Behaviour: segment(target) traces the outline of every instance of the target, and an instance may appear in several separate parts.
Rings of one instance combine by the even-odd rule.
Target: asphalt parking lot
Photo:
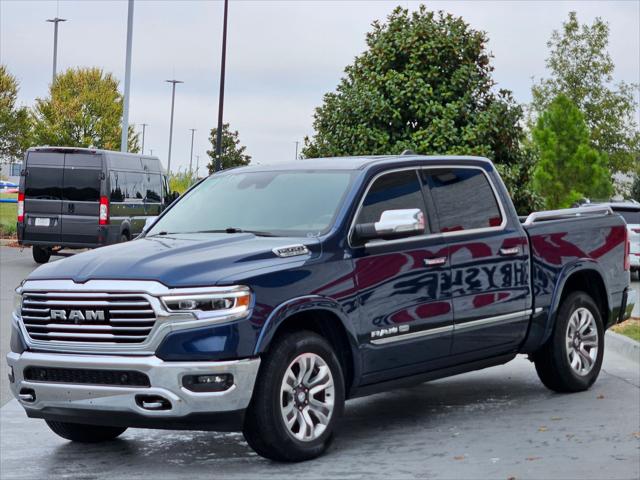
[[[29,252],[0,246],[1,299],[0,336],[2,340],[2,400],[0,412],[0,479],[80,478],[86,479],[101,478],[243,478],[490,478],[625,479],[640,478],[640,364],[607,349],[601,377],[590,391],[571,395],[559,395],[546,390],[538,380],[532,365],[523,356],[506,365],[348,402],[341,428],[327,455],[314,461],[291,465],[276,464],[258,457],[246,444],[240,434],[130,430],[113,443],[94,445],[74,445],[55,436],[42,421],[27,419],[20,406],[8,394],[4,356],[8,347],[9,318],[13,287],[35,267]]]

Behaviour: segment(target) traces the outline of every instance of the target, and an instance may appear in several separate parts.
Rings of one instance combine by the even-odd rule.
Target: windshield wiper
[[[255,230],[247,230],[239,228],[233,227],[228,227],[224,229],[201,230],[203,231],[190,232],[193,233],[226,233],[230,234],[241,233],[249,233],[253,234],[257,236],[266,237],[275,237],[278,236],[270,232]]]

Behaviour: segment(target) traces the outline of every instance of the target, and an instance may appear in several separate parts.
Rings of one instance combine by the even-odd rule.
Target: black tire
[[[272,460],[286,462],[297,462],[315,458],[324,453],[331,441],[335,425],[343,413],[345,397],[344,379],[341,366],[330,344],[322,336],[310,331],[301,331],[287,334],[278,339],[263,358],[252,399],[246,414],[243,433],[248,443],[259,455]],[[283,401],[280,390],[285,373],[294,360],[303,353],[310,353],[319,356],[329,368],[334,382],[334,403],[333,410],[326,428],[317,438],[307,441],[298,440],[289,431],[285,424],[281,411]]]
[[[587,293],[577,291],[570,294],[564,299],[560,306],[552,336],[542,349],[533,357],[537,374],[544,385],[551,390],[562,393],[570,393],[584,391],[590,388],[596,380],[601,369],[604,351],[604,329],[600,312],[592,298]],[[597,336],[597,352],[594,364],[588,373],[581,375],[572,367],[568,356],[567,335],[569,322],[574,312],[582,308],[588,309],[595,321]]]
[[[123,232],[121,235],[120,239],[120,243],[124,243],[128,241],[129,241],[129,236],[127,232]]]
[[[48,262],[51,256],[51,251],[47,248],[36,246],[32,246],[32,253],[34,261],[39,264],[44,264]]]
[[[95,443],[113,440],[124,432],[128,428],[122,427],[99,426],[79,424],[45,420],[50,429],[59,436],[65,439],[76,442],[85,443]]]

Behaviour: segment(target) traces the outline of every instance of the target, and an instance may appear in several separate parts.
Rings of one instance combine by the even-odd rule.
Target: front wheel
[[[51,421],[47,420],[46,422],[50,429],[59,436],[65,439],[81,443],[95,443],[113,440],[124,432],[128,428],[124,427],[99,426],[78,424],[65,422]]]
[[[598,308],[590,296],[583,292],[573,292],[564,299],[559,309],[553,333],[546,345],[533,357],[538,376],[546,387],[557,392],[575,392],[587,390],[596,381],[601,368],[604,351],[604,331],[602,319]]]
[[[35,262],[39,264],[44,264],[48,262],[51,256],[51,252],[48,248],[33,245],[32,250],[32,255]]]
[[[243,432],[248,444],[260,455],[273,460],[295,462],[315,458],[322,454],[329,445],[335,425],[344,410],[345,389],[341,366],[330,344],[322,336],[310,331],[302,331],[284,335],[275,343],[263,360],[251,403],[247,411]]]

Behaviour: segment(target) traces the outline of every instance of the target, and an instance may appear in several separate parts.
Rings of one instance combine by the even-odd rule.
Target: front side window
[[[357,219],[356,223],[360,224],[378,222],[383,212],[387,210],[408,209],[419,209],[424,213],[425,209],[423,197],[417,174],[415,170],[406,170],[385,174],[376,179],[367,192]]]
[[[161,202],[161,192],[162,188],[161,181],[161,175],[157,174],[149,174],[147,177],[146,191],[145,200],[151,203],[157,203]]]
[[[421,171],[423,181],[428,187],[438,218],[441,233],[501,226],[503,219],[492,188],[485,174],[479,169],[455,168],[453,169],[427,169]]]
[[[352,181],[353,173],[348,171],[266,171],[229,173],[213,175],[183,196],[154,226],[149,235],[165,233],[192,233],[252,231],[258,234],[281,236],[316,236],[328,231],[333,223],[339,207]]]

